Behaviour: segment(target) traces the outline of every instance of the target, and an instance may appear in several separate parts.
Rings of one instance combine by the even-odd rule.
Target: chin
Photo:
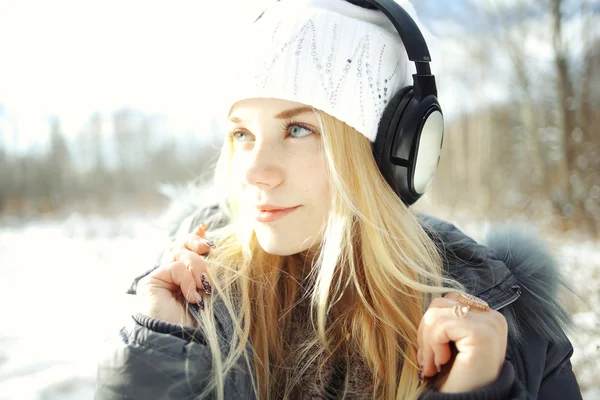
[[[266,252],[270,254],[281,256],[287,256],[299,253],[303,250],[300,246],[292,246],[288,243],[277,243],[277,241],[269,240],[261,240],[259,237],[258,241],[262,249]]]
[[[299,253],[309,249],[310,245],[310,240],[295,240],[288,235],[278,234],[274,232],[265,231],[261,229],[256,229],[255,231],[258,243],[264,251],[270,254],[281,256],[287,256]]]

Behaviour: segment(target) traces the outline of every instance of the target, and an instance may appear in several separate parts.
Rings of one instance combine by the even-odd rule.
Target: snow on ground
[[[17,228],[0,229],[0,400],[17,400],[92,399],[95,381],[97,352],[104,339],[111,333],[117,332],[120,323],[128,314],[130,296],[124,294],[133,277],[152,267],[158,250],[164,246],[163,232],[152,224],[152,220],[141,217],[128,217],[117,220],[73,216],[63,222],[41,222]]]
[[[93,398],[98,351],[106,338],[115,333],[134,308],[130,296],[123,294],[133,278],[153,266],[158,251],[165,245],[164,232],[153,217],[138,215],[109,219],[74,214],[64,221],[40,221],[22,226],[0,226],[0,400],[85,400]],[[600,398],[600,311],[594,305],[600,304],[600,242],[556,243],[555,249],[567,272],[567,278],[583,299],[565,296],[567,307],[574,315],[576,327],[569,335],[576,348],[572,360],[586,400]],[[465,228],[471,234],[477,234]]]

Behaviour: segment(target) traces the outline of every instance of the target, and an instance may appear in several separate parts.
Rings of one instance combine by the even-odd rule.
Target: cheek
[[[247,157],[243,154],[237,154],[232,157],[230,165],[229,176],[230,183],[235,186],[238,187],[245,184],[245,178],[248,166],[248,162]]]
[[[306,196],[310,199],[311,205],[311,225],[319,225],[318,230],[322,224],[326,222],[330,207],[331,202],[330,195],[330,182],[329,175],[325,166],[325,162],[319,157],[315,157],[306,164],[305,172],[303,175],[303,188]]]
[[[307,185],[307,191],[311,192],[323,201],[328,199],[329,190],[330,184],[329,175],[325,166],[325,162],[320,157],[314,159],[311,163],[307,165],[305,177]]]
[[[233,203],[239,204],[241,207],[245,204],[240,201],[244,198],[244,194],[247,190],[247,186],[245,177],[246,175],[246,164],[243,158],[235,155],[231,160],[226,184],[229,200]]]

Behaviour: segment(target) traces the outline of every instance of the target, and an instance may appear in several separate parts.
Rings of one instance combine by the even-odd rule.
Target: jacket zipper
[[[497,311],[511,304],[517,300],[520,296],[521,294],[521,290],[519,286],[515,285],[511,287],[511,291],[513,292],[513,295],[506,300],[499,304],[493,309]]]

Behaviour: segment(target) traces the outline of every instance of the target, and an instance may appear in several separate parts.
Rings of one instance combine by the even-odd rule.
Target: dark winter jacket
[[[465,285],[468,291],[486,301],[492,308],[500,311],[508,319],[509,337],[504,366],[497,381],[478,391],[452,395],[428,391],[422,394],[421,399],[581,399],[581,394],[569,360],[573,350],[561,327],[568,323],[569,317],[556,299],[560,278],[557,265],[544,246],[534,235],[520,229],[498,229],[489,234],[485,246],[475,242],[452,225],[429,217],[421,217],[422,225],[442,250],[448,274]],[[196,331],[136,313],[115,341],[111,341],[99,362],[95,400],[140,399],[194,399],[209,377],[211,365],[210,351]],[[253,399],[251,372],[242,366],[226,377],[225,399]],[[213,209],[197,213],[189,228],[202,221],[214,226],[224,222]],[[232,328],[226,313],[215,306],[217,319],[220,324],[222,337],[226,339]],[[137,281],[147,273],[135,280],[128,293],[135,293]]]

